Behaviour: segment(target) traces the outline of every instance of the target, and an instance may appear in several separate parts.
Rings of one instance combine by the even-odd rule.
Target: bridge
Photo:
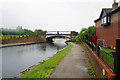
[[[62,37],[69,37],[70,39],[71,31],[47,31],[46,36],[46,38],[52,37],[56,37],[56,36],[60,37],[64,36]]]
[[[71,40],[75,38],[75,36],[79,33],[75,31],[47,31],[46,33],[44,32],[40,32],[38,35],[40,41],[38,42],[47,42],[45,41],[49,42],[52,42],[52,39],[56,37],[60,37],[67,38],[71,39]]]
[[[71,35],[71,31],[47,31],[46,36],[47,42],[52,42],[52,39],[56,37],[69,38],[70,40]]]

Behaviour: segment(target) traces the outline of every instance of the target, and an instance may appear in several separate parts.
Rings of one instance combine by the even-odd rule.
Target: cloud
[[[33,0],[35,1],[31,0],[12,0],[10,1],[6,0],[2,3],[4,4],[3,9],[3,23],[4,27],[13,28],[14,28],[20,25],[26,28],[34,30],[36,28],[40,28],[46,30],[75,30],[79,31],[82,27],[87,27],[93,25],[94,25],[94,20],[98,18],[99,15],[102,8],[105,7],[111,7],[112,2],[107,0],[106,1],[102,0],[98,0],[102,2],[99,2],[95,0],[82,0],[84,1],[78,0]],[[106,2],[107,1],[109,2]]]

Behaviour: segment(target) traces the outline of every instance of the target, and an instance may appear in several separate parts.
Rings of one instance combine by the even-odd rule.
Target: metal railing
[[[112,52],[108,53],[103,50],[100,46],[98,46],[91,42],[86,40],[86,42],[88,45],[96,54],[106,65],[108,65],[111,70],[114,71],[114,53],[116,52]]]
[[[115,80],[120,80],[120,38],[117,38],[116,41],[116,50],[113,52],[108,53],[103,50],[105,48],[101,49],[102,47],[94,45],[94,44],[89,41],[86,41],[86,42],[96,54],[106,65],[108,65],[109,68],[114,72],[115,76]]]

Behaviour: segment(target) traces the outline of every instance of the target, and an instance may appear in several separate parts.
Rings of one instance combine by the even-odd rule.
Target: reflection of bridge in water
[[[50,42],[51,42],[53,38],[58,37],[67,38],[71,39],[75,38],[75,36],[79,33],[75,31],[47,31],[46,36],[47,41]]]

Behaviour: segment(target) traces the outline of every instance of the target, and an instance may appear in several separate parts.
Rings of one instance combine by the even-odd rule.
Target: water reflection
[[[39,47],[44,51],[46,51],[46,43],[44,43]]]
[[[64,39],[55,39],[53,40],[54,42],[49,44],[47,43],[34,44],[21,46],[10,47],[2,48],[2,71],[3,69],[2,73],[2,77],[5,78],[11,78],[15,76],[15,75],[31,66],[36,64],[41,61],[47,59],[47,58],[52,56],[58,51],[66,47],[68,45],[66,44],[65,43],[66,40]]]

